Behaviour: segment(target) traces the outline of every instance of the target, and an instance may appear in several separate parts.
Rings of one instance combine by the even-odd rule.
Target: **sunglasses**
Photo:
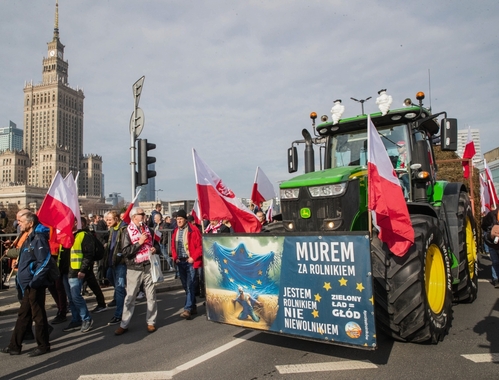
[[[138,213],[136,214],[135,215],[145,216],[147,214],[143,213]]]

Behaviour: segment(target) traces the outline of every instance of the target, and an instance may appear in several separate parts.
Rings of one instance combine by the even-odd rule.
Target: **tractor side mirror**
[[[296,146],[294,146],[288,149],[288,171],[289,173],[293,173],[297,171],[298,167],[298,157],[297,150]]]
[[[445,118],[441,120],[441,129],[440,127],[441,135],[441,151],[457,151],[457,119],[451,118]]]

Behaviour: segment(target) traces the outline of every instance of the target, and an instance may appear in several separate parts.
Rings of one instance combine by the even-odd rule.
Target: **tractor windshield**
[[[331,165],[332,168],[339,167],[361,165],[367,166],[367,131],[363,130],[342,134],[337,134],[330,139]],[[404,124],[377,129],[383,143],[394,168],[399,172],[407,172],[410,161],[410,149],[408,149],[409,140],[407,126]]]

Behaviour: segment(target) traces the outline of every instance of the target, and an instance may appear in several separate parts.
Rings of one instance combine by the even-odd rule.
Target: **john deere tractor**
[[[396,339],[410,342],[441,341],[451,327],[453,302],[473,302],[477,296],[477,261],[476,230],[471,203],[464,184],[437,180],[437,167],[433,147],[439,143],[442,150],[454,152],[457,148],[457,120],[447,117],[446,111],[434,114],[423,105],[424,94],[420,91],[417,95],[418,105],[406,98],[407,107],[388,111],[385,115],[380,112],[370,115],[400,180],[415,235],[415,242],[403,257],[395,256],[379,238],[376,228],[372,229],[371,253],[373,270],[377,327]],[[329,231],[368,231],[367,118],[365,114],[333,122],[323,115],[321,124],[315,125],[317,114],[311,113],[314,137],[305,128],[302,132],[303,139],[294,141],[288,152],[288,169],[290,173],[296,172],[298,165],[297,144],[305,144],[304,164],[305,173],[280,184],[282,224],[271,224],[269,228],[291,232],[321,233]],[[402,144],[407,148],[407,165],[398,168],[399,149]],[[320,147],[320,170],[315,170],[314,147]]]

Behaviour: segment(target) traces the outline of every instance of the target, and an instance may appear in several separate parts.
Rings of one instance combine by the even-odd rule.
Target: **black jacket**
[[[482,223],[481,227],[484,232],[484,240],[487,245],[488,246],[494,249],[499,250],[499,244],[494,244],[494,239],[491,235],[491,230],[494,225],[499,225],[498,214],[498,209],[491,211],[486,215],[482,219]]]

